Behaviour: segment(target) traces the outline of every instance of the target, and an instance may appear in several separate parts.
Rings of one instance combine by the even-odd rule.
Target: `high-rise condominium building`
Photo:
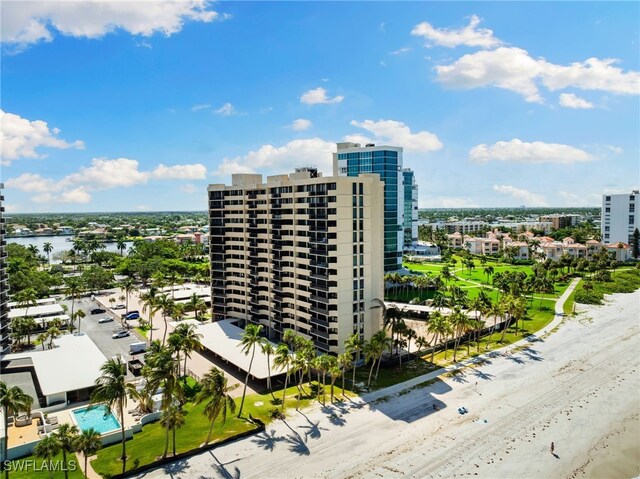
[[[6,232],[6,228],[4,214],[4,197],[2,191],[4,185],[0,183],[0,355],[8,354],[10,346],[10,335],[8,315],[8,292],[9,288],[7,274],[7,257],[5,236]]]
[[[384,184],[384,264],[385,272],[399,270],[402,266],[403,247],[405,243],[405,210],[411,209],[413,213],[413,190],[410,200],[406,199],[405,181],[405,174],[403,170],[403,151],[402,147],[386,146],[377,146],[368,143],[364,147],[357,143],[346,142],[337,144],[337,152],[333,154],[333,168],[335,176],[357,176],[363,173],[377,173]],[[417,208],[416,210],[415,236],[417,241]],[[412,173],[410,179],[415,186],[415,180]],[[417,207],[417,185],[415,191]],[[413,231],[413,221],[411,227]]]
[[[214,319],[237,318],[241,326],[249,322],[263,325],[268,338],[279,340],[288,328],[312,340],[319,351],[338,354],[344,351],[344,341],[355,332],[366,340],[381,327],[381,311],[372,306],[372,299],[383,297],[382,228],[383,204],[383,185],[377,175],[361,175],[357,177],[323,177],[313,168],[302,168],[289,175],[269,176],[265,184],[260,174],[232,174],[232,185],[209,184],[210,249],[212,292],[212,312]]]
[[[616,243],[620,242],[630,244],[632,243],[632,236],[635,229],[640,227],[640,222],[638,219],[640,212],[636,212],[636,204],[640,204],[637,200],[640,199],[639,190],[634,190],[629,194],[603,194],[601,225],[602,240],[604,244]]]
[[[418,239],[418,187],[415,178],[414,172],[408,168],[403,168],[404,199],[404,246],[410,246],[417,243]]]

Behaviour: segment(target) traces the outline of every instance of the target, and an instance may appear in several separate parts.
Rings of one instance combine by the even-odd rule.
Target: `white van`
[[[147,346],[146,342],[132,342],[134,343],[130,343],[129,348],[130,354],[134,354],[138,353],[143,352],[146,350],[146,346]]]

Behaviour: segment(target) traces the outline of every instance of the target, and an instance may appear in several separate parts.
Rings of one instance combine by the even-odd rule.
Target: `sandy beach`
[[[610,479],[640,476],[640,306],[640,291],[632,294],[610,296],[604,306],[579,308],[578,316],[565,319],[556,330],[521,348],[511,348],[494,354],[481,364],[390,396],[372,394],[361,399],[323,408],[318,406],[269,425],[265,433],[232,443],[174,464],[169,468],[152,471],[140,477],[209,478],[393,478],[397,477],[430,478],[471,477],[505,479],[577,478]],[[456,410],[462,405],[469,413],[461,416]],[[549,447],[553,441],[555,447],[553,455]]]

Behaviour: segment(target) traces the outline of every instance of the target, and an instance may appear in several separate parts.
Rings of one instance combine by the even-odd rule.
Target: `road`
[[[614,449],[615,431],[627,430],[640,442],[639,318],[640,292],[618,296],[614,302],[575,319],[567,319],[557,330],[524,349],[501,355],[495,354],[483,364],[452,377],[441,378],[427,387],[413,389],[370,404],[348,402],[325,409],[318,407],[269,425],[265,433],[226,445],[140,476],[147,478],[300,478],[449,477],[472,476],[484,478],[535,478],[586,477],[584,471],[589,465],[607,460],[607,447]],[[627,477],[640,474],[637,455],[627,466]],[[467,415],[458,415],[457,408],[464,405],[470,411]],[[555,457],[549,451],[552,440],[555,444]],[[441,408],[434,412],[433,403]]]

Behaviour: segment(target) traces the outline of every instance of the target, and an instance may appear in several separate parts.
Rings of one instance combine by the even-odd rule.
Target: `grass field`
[[[165,443],[165,430],[158,421],[144,426],[142,432],[135,434],[132,440],[127,441],[126,447],[127,453],[127,470],[154,462],[163,454]],[[186,413],[185,425],[176,432],[177,454],[198,448],[206,439],[210,423],[202,413],[206,404],[195,405],[190,401],[183,408]],[[272,420],[270,413],[272,409],[281,407],[282,391],[277,391],[275,401],[270,393],[250,395],[246,396],[243,412],[243,418],[253,417],[262,420],[266,425]],[[120,458],[122,447],[120,442],[106,447],[98,452],[97,458],[90,462],[95,471],[103,475],[120,473],[122,469]],[[249,420],[236,418],[237,410],[235,415],[229,414],[223,426],[221,418],[217,419],[213,429],[212,438],[212,443],[218,442],[222,440],[256,428]],[[295,408],[298,402],[297,397],[298,391],[295,385],[287,388],[285,410]],[[300,407],[308,406],[314,398],[310,395],[300,398]],[[339,396],[343,391],[338,387],[334,387],[334,395]],[[326,387],[327,393],[326,400],[329,401],[329,386]],[[239,409],[240,398],[235,398],[236,404]],[[305,383],[305,391],[310,394],[309,387]],[[169,445],[169,454],[173,451]]]
[[[31,456],[25,458],[12,461],[11,471],[9,477],[15,479],[36,479],[48,477],[55,479],[65,478],[64,471],[60,470],[53,471],[51,477],[49,474],[49,469],[45,469],[43,465],[44,460]],[[69,479],[82,479],[84,476],[80,468],[81,464],[75,454],[67,455],[68,465],[68,475]],[[53,467],[62,468],[62,452],[52,459],[53,463]],[[26,470],[19,470],[21,465]]]

